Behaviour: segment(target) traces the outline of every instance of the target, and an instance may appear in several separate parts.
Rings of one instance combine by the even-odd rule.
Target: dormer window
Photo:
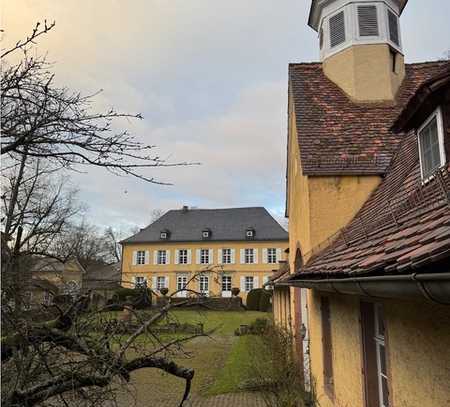
[[[160,232],[160,239],[163,240],[167,240],[169,238],[170,232],[166,230],[164,230]]]
[[[202,232],[202,238],[205,239],[209,239],[211,236],[211,231],[208,229],[204,229]]]
[[[247,228],[249,229],[246,229],[246,238],[249,239],[253,239],[255,234],[255,233],[254,229],[250,228]]]
[[[419,151],[422,180],[426,181],[431,177],[436,170],[444,165],[446,160],[444,145],[444,137],[442,113],[440,108],[437,108],[418,130],[418,135]]]

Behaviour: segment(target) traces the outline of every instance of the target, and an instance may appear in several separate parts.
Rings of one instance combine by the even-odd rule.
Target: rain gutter
[[[367,297],[382,298],[415,299],[425,299],[431,302],[444,305],[450,305],[450,272],[442,273],[417,273],[406,275],[394,275],[363,277],[354,277],[330,279],[303,279],[299,278],[277,283],[277,285],[289,286],[307,288],[347,295],[358,295]]]

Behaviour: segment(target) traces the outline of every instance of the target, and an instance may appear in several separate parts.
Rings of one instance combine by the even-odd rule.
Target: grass
[[[250,362],[248,356],[248,349],[254,344],[255,336],[234,337],[234,331],[242,324],[249,324],[257,318],[270,317],[267,313],[251,311],[206,311],[184,310],[171,311],[171,318],[183,323],[203,323],[205,332],[215,328],[212,338],[204,337],[199,337],[185,344],[184,349],[188,354],[175,357],[176,361],[181,365],[195,369],[195,374],[192,386],[192,393],[199,395],[212,395],[239,391],[239,385],[245,378],[247,367]],[[137,406],[147,406],[150,399],[154,405],[167,406],[176,406],[184,390],[184,381],[160,372],[154,369],[144,369],[132,373],[131,387],[134,387],[133,396],[128,392],[121,395],[119,405],[124,406],[136,403]]]
[[[250,335],[240,336],[234,343],[224,366],[220,371],[214,383],[208,390],[208,395],[215,395],[219,394],[237,392],[241,390],[240,385],[246,381],[248,375],[247,372],[251,365],[251,354],[250,349],[254,346],[255,342],[260,339],[258,336]]]
[[[176,320],[181,323],[191,323],[189,324],[203,323],[205,332],[215,329],[214,335],[222,335],[230,336],[234,335],[234,331],[242,324],[249,324],[257,318],[269,317],[267,313],[255,311],[207,311],[181,310],[171,311],[171,318]]]

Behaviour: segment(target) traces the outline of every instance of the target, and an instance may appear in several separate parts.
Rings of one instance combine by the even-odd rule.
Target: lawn
[[[239,391],[239,385],[245,378],[245,374],[249,362],[247,350],[257,338],[253,336],[236,337],[233,332],[242,324],[249,324],[257,318],[270,318],[270,314],[266,313],[250,311],[208,311],[176,310],[171,317],[182,323],[204,323],[205,331],[214,330],[212,337],[199,337],[186,344],[184,348],[186,354],[177,356],[176,361],[181,365],[195,369],[195,375],[192,385],[192,393],[196,395],[211,395]],[[124,393],[120,399],[120,405],[125,407],[129,405],[146,406],[150,405],[161,406],[176,406],[184,390],[184,381],[162,373],[154,369],[144,369],[133,373],[130,387],[131,393]]]

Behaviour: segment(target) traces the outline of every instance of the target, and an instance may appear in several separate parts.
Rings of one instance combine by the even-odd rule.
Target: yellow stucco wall
[[[398,53],[396,55],[396,72],[393,71],[393,63],[390,48],[387,44],[364,44],[350,47],[326,59],[323,63],[323,69],[325,74],[334,82],[339,86],[353,99],[360,101],[370,101],[393,100],[405,76],[404,56]]]
[[[420,301],[378,300],[383,305],[387,335],[386,339],[391,395],[391,404],[396,407],[440,407],[450,405],[449,381],[450,377],[450,308]],[[346,296],[323,293],[313,290],[309,290],[308,304],[310,313],[310,346],[313,376],[321,407],[342,406],[364,406],[362,353],[360,315],[360,298],[356,296]],[[331,400],[324,390],[323,381],[323,362],[320,310],[320,299],[322,295],[329,296],[330,302],[333,371],[335,397]]]
[[[123,249],[122,274],[123,286],[132,286],[133,277],[140,276],[146,277],[148,284],[152,286],[152,276],[169,276],[169,293],[176,291],[176,275],[186,273],[188,277],[213,267],[215,272],[211,272],[209,280],[210,290],[213,295],[220,295],[221,292],[219,274],[222,270],[226,274],[232,276],[232,287],[240,287],[240,281],[241,277],[249,276],[258,277],[259,281],[258,287],[262,287],[264,277],[272,276],[273,270],[278,269],[278,264],[263,263],[263,249],[270,248],[280,249],[282,261],[286,259],[285,251],[288,245],[288,241],[271,241],[213,242],[184,243],[170,243],[126,244]],[[258,264],[240,264],[240,249],[251,248],[257,249],[258,255]],[[235,264],[218,264],[218,249],[230,248],[235,250]],[[213,249],[212,265],[196,264],[196,249]],[[170,264],[164,265],[153,265],[153,253],[157,250],[170,250]],[[134,265],[132,260],[133,252],[139,250],[150,251],[150,263],[143,265]],[[191,250],[192,256],[191,264],[175,264],[175,254],[177,249],[184,249]],[[246,295],[241,289],[240,296],[245,299]],[[198,287],[190,286],[195,291]],[[199,283],[193,281],[193,285]]]

